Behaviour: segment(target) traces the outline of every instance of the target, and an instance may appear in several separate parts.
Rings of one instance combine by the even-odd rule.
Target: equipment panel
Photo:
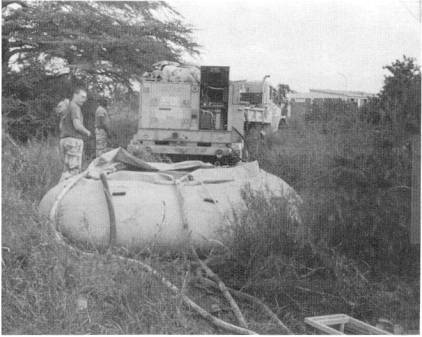
[[[139,128],[185,129],[197,129],[199,110],[199,87],[188,83],[173,83],[151,82],[147,82],[142,85],[141,94]]]

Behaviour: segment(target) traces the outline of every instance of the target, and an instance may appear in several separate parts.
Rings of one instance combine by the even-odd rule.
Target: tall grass
[[[403,136],[401,142],[396,141],[397,137],[387,130],[382,131],[349,116],[324,123],[297,121],[278,133],[270,135],[262,141],[254,141],[250,146],[252,158],[258,160],[262,168],[281,177],[296,189],[304,197],[306,224],[313,232],[314,239],[335,247],[349,256],[370,265],[379,271],[393,270],[397,272],[406,273],[417,268],[418,256],[410,247],[409,235],[410,217],[411,153]]]
[[[276,197],[269,201],[261,195],[247,192],[244,197],[249,211],[230,226],[232,241],[226,243],[227,249],[215,253],[211,266],[231,287],[245,291],[259,297],[270,304],[280,318],[297,333],[306,333],[310,332],[303,324],[304,317],[338,313],[344,313],[375,325],[381,317],[401,325],[407,330],[419,330],[419,278],[405,279],[401,273],[384,272],[381,278],[374,277],[371,266],[363,264],[357,260],[345,255],[339,247],[332,247],[328,241],[318,241],[303,230],[287,216],[286,203]]]
[[[124,263],[116,263],[109,260],[106,255],[96,254],[90,258],[82,257],[57,244],[49,232],[46,220],[39,218],[37,208],[40,199],[47,190],[57,183],[61,172],[61,165],[55,141],[32,142],[25,145],[14,146],[7,139],[3,139],[2,158],[2,305],[2,334],[128,334],[140,333],[155,334],[186,334],[213,333],[214,330],[188,311],[183,310],[180,299],[170,296],[168,290],[148,274]],[[150,263],[163,272],[180,287],[183,275],[179,273],[182,269],[182,261],[168,262],[155,256],[149,256]]]
[[[302,213],[308,241],[303,248],[295,244],[295,236],[286,237],[287,229],[281,237],[278,230],[267,230],[278,219],[276,228],[285,228],[285,215],[282,204],[267,206],[264,200],[254,197],[249,204],[249,216],[240,220],[240,224],[235,226],[236,233],[229,261],[220,266],[222,274],[231,275],[225,280],[238,288],[247,289],[271,301],[280,308],[279,314],[289,317],[294,312],[296,317],[343,312],[373,323],[380,317],[386,317],[411,329],[419,329],[419,248],[410,245],[409,235],[410,221],[411,152],[408,146],[409,136],[396,130],[379,128],[361,121],[354,115],[340,115],[326,122],[294,120],[285,128],[260,140],[253,136],[247,140],[251,158],[257,160],[262,168],[282,178],[298,191],[304,201]],[[277,303],[287,303],[288,311]],[[230,274],[229,270],[237,270],[236,274]],[[272,238],[266,237],[270,231]]]
[[[51,138],[45,141],[30,141],[22,146],[16,146],[10,142],[7,138],[3,138],[2,165],[2,176],[4,189],[14,188],[22,193],[27,200],[39,200],[51,187],[55,185],[60,177],[63,166],[60,159],[58,147],[58,140]]]
[[[280,200],[265,201],[258,195],[244,194],[249,210],[234,225],[234,240],[212,266],[228,285],[256,295],[271,305],[278,315],[297,333],[310,332],[303,323],[303,317],[343,312],[373,323],[380,317],[385,317],[410,329],[419,329],[419,255],[409,248],[408,233],[410,194],[404,186],[410,186],[410,156],[405,143],[396,141],[405,139],[360,123],[352,117],[323,123],[294,121],[279,133],[270,135],[262,141],[250,140],[249,147],[252,158],[258,160],[262,168],[281,177],[299,192],[304,201],[302,231],[286,217],[286,205]],[[179,299],[168,296],[168,291],[149,276],[127,265],[113,263],[105,256],[98,254],[90,259],[82,258],[56,245],[50,236],[45,220],[37,216],[37,205],[42,195],[58,181],[62,169],[55,139],[15,146],[3,138],[3,196],[2,233],[3,261],[2,305],[3,333],[96,333],[214,333],[211,329],[188,311],[182,309]],[[136,129],[135,118],[131,112],[122,118],[117,111],[111,114],[116,143],[125,148]],[[155,256],[149,256],[150,262],[181,286],[186,267],[179,259],[171,262]],[[88,303],[87,308],[77,308],[81,300]]]

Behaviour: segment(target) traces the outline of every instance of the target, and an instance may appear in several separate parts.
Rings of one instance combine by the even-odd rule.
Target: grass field
[[[380,318],[386,318],[408,330],[419,330],[419,253],[408,246],[407,226],[410,212],[407,192],[397,192],[391,187],[410,184],[407,149],[396,145],[393,137],[356,123],[352,125],[306,124],[296,120],[280,133],[271,135],[261,142],[250,142],[249,147],[253,158],[259,161],[262,168],[283,178],[299,192],[305,201],[303,212],[307,236],[301,241],[288,233],[277,230],[284,213],[282,205],[265,203],[257,196],[248,197],[250,211],[239,220],[236,243],[211,266],[228,285],[257,296],[264,300],[295,333],[313,333],[303,322],[305,316],[339,313],[345,313],[374,324]],[[2,332],[6,334],[123,334],[145,333],[154,334],[183,334],[220,333],[184,306],[178,296],[174,296],[152,276],[124,263],[114,263],[107,255],[95,254],[91,259],[80,256],[54,242],[45,220],[38,217],[37,206],[43,194],[59,180],[61,168],[55,139],[15,146],[3,137],[2,232]],[[183,284],[187,263],[182,257],[173,259],[153,255],[143,258],[179,286]],[[124,115],[118,108],[112,117],[115,134],[114,144],[125,146],[136,129],[135,117],[128,112]],[[278,333],[258,309],[239,302],[252,327],[262,333]],[[208,309],[216,302],[223,306],[221,297],[190,288],[191,296]],[[224,319],[233,320],[230,313],[222,313]]]

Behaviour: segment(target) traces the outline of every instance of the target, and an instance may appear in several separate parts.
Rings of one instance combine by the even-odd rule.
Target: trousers
[[[96,128],[95,127],[96,147],[96,157],[98,157],[102,154],[108,151],[108,139],[106,131],[104,129]]]
[[[80,173],[82,168],[82,159],[84,143],[82,139],[67,137],[60,139],[59,148],[60,153],[64,166],[63,172],[60,181],[64,180],[72,176],[76,175]]]

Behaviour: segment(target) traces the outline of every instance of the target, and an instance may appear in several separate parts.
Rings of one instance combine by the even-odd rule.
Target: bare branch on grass
[[[127,261],[138,265],[144,270],[152,274],[174,293],[181,296],[182,299],[185,304],[192,309],[202,317],[210,322],[217,327],[232,333],[239,334],[257,334],[254,331],[241,327],[232,324],[224,321],[212,315],[207,311],[201,307],[192,300],[187,296],[180,291],[177,287],[154,269],[148,265],[140,261],[112,254],[113,257],[118,259]]]
[[[278,317],[268,306],[259,299],[253,296],[243,292],[230,288],[227,289],[236,297],[240,299],[248,301],[253,303],[259,307],[270,316],[271,319],[282,329],[284,333],[293,334],[293,333]],[[206,286],[211,287],[215,289],[219,289],[218,288],[217,284],[213,281],[205,278],[201,278],[200,281]]]
[[[247,328],[247,323],[240,309],[235,301],[231,295],[228,289],[219,277],[199,258],[196,251],[191,244],[191,249],[193,254],[195,258],[206,273],[218,286],[224,296],[230,304],[231,308],[239,323],[242,327]]]
[[[318,268],[312,269],[312,270],[305,274],[299,277],[300,280],[305,279],[313,275],[319,271],[327,269],[324,267],[320,267]]]

